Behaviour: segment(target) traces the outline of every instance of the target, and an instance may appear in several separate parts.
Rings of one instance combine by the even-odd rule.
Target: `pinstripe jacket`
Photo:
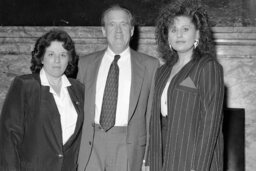
[[[160,67],[156,73],[155,90],[150,130],[150,147],[149,149],[150,171],[223,171],[223,140],[221,128],[222,126],[222,110],[224,94],[223,71],[221,65],[214,59],[207,57],[199,59],[198,61],[191,61],[182,68],[180,72],[173,77],[168,89],[168,125],[166,138],[165,151],[162,153],[160,110],[161,95],[169,77],[172,67],[167,64]]]

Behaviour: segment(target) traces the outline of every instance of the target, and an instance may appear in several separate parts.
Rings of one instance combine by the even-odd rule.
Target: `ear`
[[[101,28],[103,36],[106,37],[106,31],[104,26],[101,27]]]
[[[130,32],[131,36],[132,37],[134,33],[134,26],[131,26],[131,34]]]

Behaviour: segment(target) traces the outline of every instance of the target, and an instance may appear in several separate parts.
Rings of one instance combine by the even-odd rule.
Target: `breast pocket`
[[[190,93],[195,95],[198,94],[198,90],[199,89],[190,87],[179,85],[175,88],[177,91],[180,91],[184,93]]]
[[[176,87],[173,94],[173,101],[172,101],[175,105],[175,111],[172,112],[187,112],[191,113],[191,115],[189,115],[189,117],[193,117],[197,116],[192,114],[195,110],[199,110],[200,100],[199,90],[198,89],[179,85],[179,86]],[[189,120],[189,118],[186,119]]]

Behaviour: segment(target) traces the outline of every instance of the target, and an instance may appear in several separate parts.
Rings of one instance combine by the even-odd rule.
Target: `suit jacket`
[[[3,106],[0,123],[0,170],[9,171],[76,171],[76,163],[80,142],[81,133],[83,118],[83,109],[84,97],[83,99],[84,88],[82,84],[76,80],[72,79],[69,79],[71,85],[68,89],[71,99],[78,114],[77,122],[74,134],[70,138],[63,147],[62,140],[62,133],[59,113],[53,96],[49,91],[49,86],[41,86],[39,74],[33,75],[25,75],[16,77],[12,83]]]
[[[160,118],[161,114],[161,96],[173,66],[166,64],[159,68],[156,74],[156,88],[154,98],[150,128],[150,171],[223,171],[223,139],[221,130],[222,128],[222,110],[224,94],[223,71],[221,65],[217,63],[217,61],[207,56],[196,61],[191,61],[186,65],[182,69],[179,73],[174,76],[169,86],[168,93],[168,100],[167,104],[168,112],[168,120],[166,140],[166,144],[162,144],[161,129],[161,122]],[[165,145],[165,151],[162,153],[162,145]]]
[[[131,70],[132,74],[130,98],[129,111],[129,116],[127,130],[127,136],[126,138],[128,150],[129,167],[131,171],[139,171],[141,168],[146,146],[148,129],[149,125],[149,119],[153,95],[153,85],[154,83],[153,78],[156,70],[159,65],[158,59],[136,52],[131,49]],[[86,101],[84,108],[85,113],[81,144],[80,149],[78,161],[78,171],[85,171],[92,149],[94,133],[95,104],[96,86],[97,76],[100,64],[103,57],[105,51],[100,51],[95,53],[88,55],[80,59],[79,64],[78,78],[81,82],[85,84],[85,98],[90,100]]]

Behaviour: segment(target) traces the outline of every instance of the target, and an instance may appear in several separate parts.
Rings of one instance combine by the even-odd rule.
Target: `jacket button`
[[[58,154],[58,157],[61,158],[64,156],[62,154]]]
[[[92,142],[90,140],[89,143],[90,147],[92,144]]]

